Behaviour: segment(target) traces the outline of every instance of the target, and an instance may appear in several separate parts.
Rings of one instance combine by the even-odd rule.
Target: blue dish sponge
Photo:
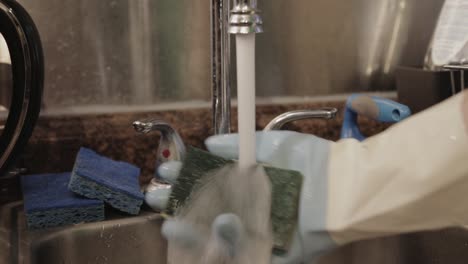
[[[84,222],[91,222],[104,220],[104,204],[102,201],[89,199],[79,196],[68,190],[67,186],[70,179],[70,173],[62,173],[58,174],[46,174],[22,176],[21,181],[24,199],[24,205],[27,221],[28,228],[35,229],[53,227]]]
[[[102,200],[111,206],[119,210],[130,214],[137,215],[144,200],[144,196],[140,189],[138,178],[140,173],[140,169],[128,163],[116,161],[110,159],[99,155],[90,149],[82,148],[78,152],[69,185],[69,189],[74,192],[89,198]]]

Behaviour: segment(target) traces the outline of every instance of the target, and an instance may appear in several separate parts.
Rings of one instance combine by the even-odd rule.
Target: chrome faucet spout
[[[279,130],[287,123],[294,121],[313,118],[311,119],[333,119],[336,115],[338,111],[336,108],[325,107],[320,109],[312,110],[299,110],[287,112],[280,115],[275,118],[269,123],[265,126],[264,131],[275,130]]]
[[[230,0],[211,0],[211,48],[212,82],[211,86],[212,90],[212,114],[213,118],[212,122],[213,126],[214,134],[225,134],[230,133],[231,102],[230,77],[230,41],[229,34],[238,34],[259,33],[263,31],[262,27],[263,23],[257,8],[257,0],[234,0],[234,8],[230,11]]]
[[[154,119],[156,120],[140,121],[135,121],[133,124],[135,131],[142,133],[148,133],[152,131],[159,131],[162,133],[170,135],[171,133],[175,133],[175,130],[167,123],[161,120]]]
[[[260,12],[257,8],[257,0],[234,0],[234,6],[230,13],[229,24],[229,34],[240,34],[263,33],[263,21],[260,15]]]
[[[211,4],[212,14],[211,18],[212,62],[212,104],[213,124],[214,134],[225,134],[230,133],[231,102],[230,79],[230,42],[229,38],[230,34],[254,34],[263,32],[263,21],[257,6],[257,0],[233,0],[233,7],[230,9],[231,0],[212,0]],[[335,117],[338,109],[330,108],[321,108],[323,109],[312,110],[294,111],[282,114],[270,122],[264,130],[270,130],[279,129],[285,124],[292,121],[310,118],[319,118],[330,119]]]

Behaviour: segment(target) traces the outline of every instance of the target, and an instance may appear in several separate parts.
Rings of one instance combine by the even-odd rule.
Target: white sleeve
[[[468,223],[468,206],[466,202],[468,195],[468,138],[467,134],[468,110],[468,93],[461,93],[430,109],[416,115],[361,143],[351,139],[343,140],[331,146],[328,167],[328,183],[327,227],[333,239],[340,244],[357,240],[391,234],[464,225]]]

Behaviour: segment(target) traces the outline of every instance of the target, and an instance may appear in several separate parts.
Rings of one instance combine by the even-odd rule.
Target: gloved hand
[[[305,259],[310,260],[327,250],[333,248],[335,244],[325,231],[326,215],[326,191],[327,163],[329,147],[332,142],[315,136],[289,131],[269,131],[265,132],[257,132],[257,162],[265,163],[275,167],[300,171],[304,176],[300,202],[299,225],[290,250],[283,256],[273,256],[272,263],[300,263]],[[238,159],[238,134],[233,134],[209,137],[205,143],[210,152],[227,159]],[[181,223],[169,222],[164,225],[163,231],[167,237],[181,240],[181,238],[191,241],[196,240],[195,235],[186,227],[182,228]],[[232,223],[239,223],[234,216],[220,215],[213,225],[213,229],[220,234],[227,233],[237,238],[241,235],[223,230],[242,230],[242,227],[236,226]],[[173,182],[177,179],[181,166],[181,162],[168,162],[161,165],[158,169],[158,174],[169,182]],[[147,203],[153,204],[154,209],[163,210],[168,199],[166,193],[153,192],[147,195]],[[232,241],[237,239],[227,238],[223,234],[218,237],[224,237],[229,249],[234,247]],[[185,239],[183,234],[188,235]]]
[[[257,160],[277,167],[297,170],[303,173],[304,179],[299,211],[298,232],[292,247],[287,256],[281,258],[273,257],[276,263],[299,263],[313,259],[322,252],[339,245],[359,240],[395,234],[465,225],[468,223],[468,207],[458,201],[465,201],[468,188],[468,117],[468,93],[464,92],[428,110],[413,116],[381,133],[362,142],[352,139],[347,139],[334,143],[313,136],[284,131],[260,132],[257,139]],[[209,150],[226,158],[235,158],[237,154],[237,135],[222,135],[209,138],[206,143]],[[174,238],[181,229],[169,227],[175,223],[168,222],[164,227],[165,237]],[[221,239],[223,234],[215,224],[213,230]]]

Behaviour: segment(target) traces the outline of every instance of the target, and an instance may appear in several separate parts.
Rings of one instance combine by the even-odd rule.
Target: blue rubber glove
[[[287,264],[302,263],[313,259],[336,246],[325,230],[326,228],[327,163],[330,141],[315,136],[289,131],[268,131],[264,132],[257,132],[257,162],[265,163],[275,167],[300,171],[304,177],[303,187],[301,193],[298,228],[291,247],[285,256],[273,256],[272,263]],[[238,134],[232,134],[209,137],[205,142],[208,149],[213,154],[229,159],[238,159]],[[162,231],[169,240],[177,240],[184,245],[185,241],[197,241],[196,234],[187,227],[190,223],[166,222]],[[229,234],[234,237],[242,237],[234,232],[228,232],[224,230],[242,230],[242,227],[233,226],[225,223],[236,223],[232,216],[219,215],[221,220],[213,222],[213,229],[225,244],[235,252],[235,239],[222,234]],[[176,180],[182,164],[175,162],[162,164],[158,169],[159,175],[165,179]],[[168,201],[160,194],[149,194],[153,197],[147,197],[147,204],[158,204],[155,209],[163,210],[164,202],[154,202],[154,197],[158,197],[163,200]],[[186,238],[181,232],[187,234]]]

